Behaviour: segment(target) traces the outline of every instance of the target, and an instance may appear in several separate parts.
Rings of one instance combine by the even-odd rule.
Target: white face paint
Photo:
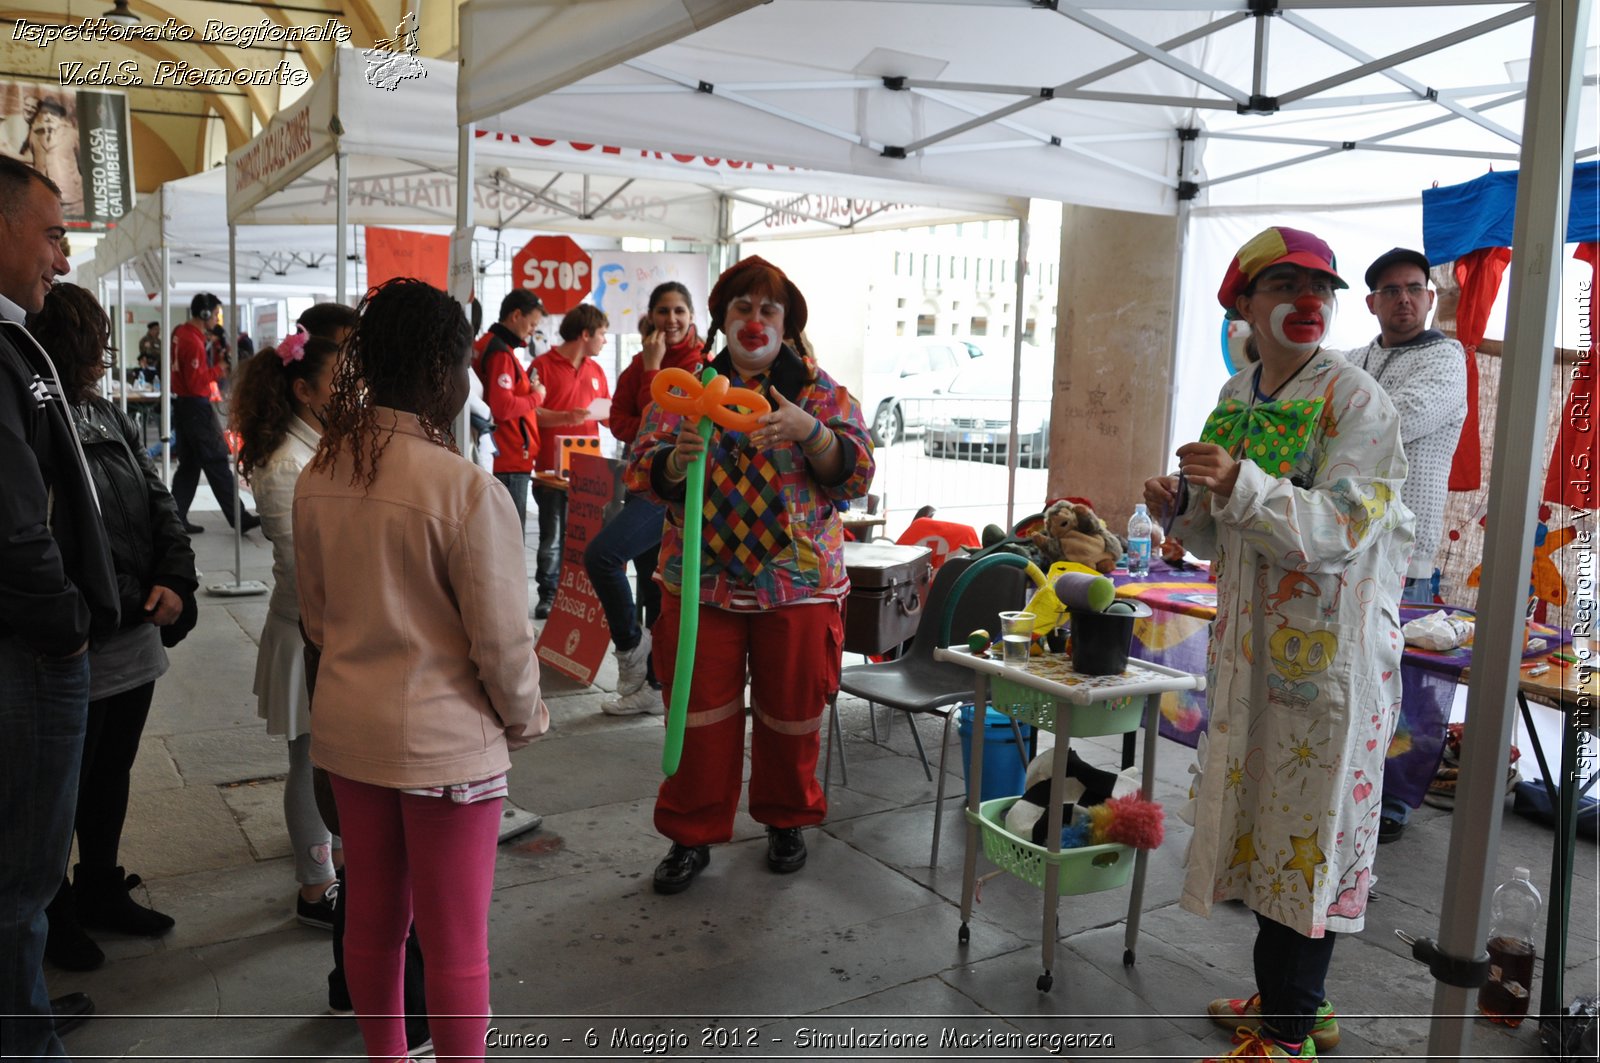
[[[1307,310],[1308,300],[1298,300],[1294,303],[1279,304],[1271,309],[1269,321],[1269,334],[1286,349],[1301,354],[1306,354],[1318,348],[1331,329],[1336,305],[1333,301],[1316,300],[1320,307],[1315,310]]]
[[[768,300],[755,300],[748,296],[741,296],[733,300],[725,317],[723,329],[728,338],[729,352],[736,367],[743,373],[758,372],[767,368],[774,360],[781,347],[785,309],[781,304]]]

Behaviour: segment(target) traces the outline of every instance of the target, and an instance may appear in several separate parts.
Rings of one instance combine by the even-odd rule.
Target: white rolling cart
[[[1005,830],[1004,817],[1015,797],[980,802],[985,726],[973,727],[959,942],[968,942],[980,838],[985,855],[1007,872],[1043,890],[1042,973],[1036,983],[1040,991],[1050,990],[1058,921],[1058,898],[1119,887],[1132,878],[1125,942],[1124,965],[1134,962],[1149,853],[1116,843],[1061,851],[1062,805],[1059,796],[1064,785],[1070,739],[1127,733],[1145,726],[1141,789],[1144,799],[1152,799],[1160,695],[1170,692],[1204,689],[1203,677],[1131,659],[1124,674],[1091,677],[1072,671],[1068,655],[1054,654],[1031,658],[1026,667],[1011,667],[994,658],[975,656],[968,648],[937,648],[934,657],[975,671],[975,706],[992,705],[998,712],[1056,734],[1046,846],[1038,846]],[[975,708],[975,718],[982,720],[982,708]]]

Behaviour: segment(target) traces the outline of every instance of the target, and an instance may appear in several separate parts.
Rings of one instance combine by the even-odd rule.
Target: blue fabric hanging
[[[1518,171],[1495,172],[1461,184],[1422,191],[1424,252],[1431,263],[1445,263],[1484,247],[1508,247],[1512,245]],[[1600,241],[1600,160],[1574,165],[1566,239],[1567,244]]]

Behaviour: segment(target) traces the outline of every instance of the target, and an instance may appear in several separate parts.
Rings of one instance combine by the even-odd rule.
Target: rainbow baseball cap
[[[1335,256],[1327,243],[1311,233],[1283,226],[1275,226],[1264,230],[1247,241],[1233,257],[1218,293],[1218,299],[1230,319],[1236,318],[1235,304],[1238,297],[1262,271],[1277,264],[1288,263],[1330,274],[1338,288],[1349,288],[1348,284],[1337,273]]]

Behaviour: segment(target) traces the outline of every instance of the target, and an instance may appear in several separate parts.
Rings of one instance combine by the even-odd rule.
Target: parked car
[[[1011,427],[1012,359],[995,355],[963,368],[948,384],[929,417],[923,437],[923,451],[927,456],[1006,461]],[[1022,352],[1018,437],[1018,465],[1042,469],[1048,464],[1053,372],[1053,361],[1032,344],[1024,344]]]
[[[862,410],[868,418],[874,444],[878,446],[892,445],[912,429],[920,429],[926,425],[932,405],[958,371],[972,359],[983,355],[983,350],[974,343],[955,337],[921,336],[899,338],[876,344],[869,343],[865,359]]]

